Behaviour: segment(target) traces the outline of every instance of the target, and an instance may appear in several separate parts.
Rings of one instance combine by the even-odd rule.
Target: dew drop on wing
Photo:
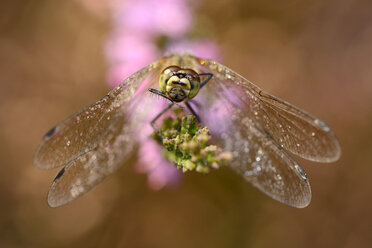
[[[53,182],[60,178],[64,173],[65,171],[65,166],[64,168],[60,170],[54,179]]]
[[[56,127],[51,128],[46,134],[45,134],[43,138],[46,139],[52,136],[56,131]]]
[[[327,125],[326,123],[321,120],[317,119],[315,119],[314,122],[316,125],[320,127],[323,131],[328,132],[330,131],[330,129]]]

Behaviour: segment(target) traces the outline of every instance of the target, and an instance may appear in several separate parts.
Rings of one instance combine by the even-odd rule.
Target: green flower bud
[[[178,108],[174,110],[175,118],[170,117],[164,118],[163,122],[160,127],[160,131],[154,131],[154,133],[150,136],[159,143],[163,148],[164,158],[173,163],[184,172],[194,170],[201,173],[208,173],[211,168],[217,169],[226,162],[232,160],[232,154],[229,152],[224,152],[218,147],[214,145],[208,145],[208,143],[211,139],[208,128],[200,125],[192,114],[185,116],[182,110]]]

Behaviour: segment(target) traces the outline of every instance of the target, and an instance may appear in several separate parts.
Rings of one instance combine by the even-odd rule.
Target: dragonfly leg
[[[148,89],[150,92],[156,94],[165,98],[172,102],[164,109],[158,114],[155,117],[150,123],[153,129],[158,132],[157,128],[155,127],[155,123],[157,119],[167,111],[175,104],[176,104],[175,102],[163,93],[162,92],[152,88]]]
[[[157,119],[172,107],[174,107],[172,106],[176,103],[173,102],[171,103],[158,114],[155,117],[150,123],[152,127],[155,131],[158,131],[156,127],[155,128],[155,123]]]
[[[149,88],[148,91],[152,93],[156,94],[164,98],[169,100],[170,101],[174,103],[175,102],[166,95],[160,91],[152,88]]]
[[[195,117],[200,124],[201,122],[199,117],[193,109],[188,101],[186,101],[185,104],[190,111]]]
[[[202,82],[201,83],[200,88],[204,87],[206,83],[208,83],[213,76],[213,74],[211,73],[201,73],[197,75],[200,76],[207,76],[207,78]]]

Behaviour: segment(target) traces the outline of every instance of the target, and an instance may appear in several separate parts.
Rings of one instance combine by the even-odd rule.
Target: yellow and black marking
[[[159,86],[161,91],[151,88],[149,90],[150,92],[158,95],[168,99],[171,103],[156,116],[151,122],[151,126],[156,129],[154,124],[157,119],[174,105],[180,102],[184,102],[186,106],[200,123],[200,119],[197,115],[188,101],[196,96],[201,88],[213,77],[213,73],[198,73],[192,69],[184,69],[178,66],[173,65],[165,68],[161,73],[159,79]],[[206,76],[207,78],[202,82],[200,82],[200,76]]]
[[[159,85],[161,92],[175,102],[181,102],[185,100],[190,99],[196,96],[199,91],[200,87],[200,78],[197,72],[191,69],[182,69],[177,66],[169,66],[163,70],[160,76],[159,81]]]

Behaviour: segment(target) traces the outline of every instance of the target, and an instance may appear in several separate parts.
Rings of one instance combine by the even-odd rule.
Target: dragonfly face
[[[200,88],[200,79],[198,74],[194,70],[190,69],[182,69],[178,66],[172,66],[168,67],[163,70],[160,76],[159,81],[159,86],[162,92],[175,102],[181,102],[187,99],[190,99],[196,96]]]
[[[227,165],[249,182],[269,196],[285,204],[296,207],[304,207],[309,204],[311,197],[310,185],[306,174],[289,153],[291,153],[312,161],[321,162],[334,162],[340,157],[341,151],[337,138],[328,126],[317,118],[294,106],[263,91],[249,81],[230,69],[214,61],[183,54],[174,54],[154,62],[131,76],[101,99],[59,124],[44,136],[35,154],[34,162],[39,168],[50,169],[62,166],[64,167],[54,180],[48,194],[48,204],[53,207],[61,206],[83,195],[124,164],[138,151],[138,136],[150,125],[150,121],[155,115],[161,101],[146,94],[149,88],[160,86],[159,94],[163,94],[170,101],[193,106],[196,115],[200,117],[203,126],[208,127],[216,144],[224,150],[232,153],[232,160]],[[209,76],[201,83],[200,76]]]

